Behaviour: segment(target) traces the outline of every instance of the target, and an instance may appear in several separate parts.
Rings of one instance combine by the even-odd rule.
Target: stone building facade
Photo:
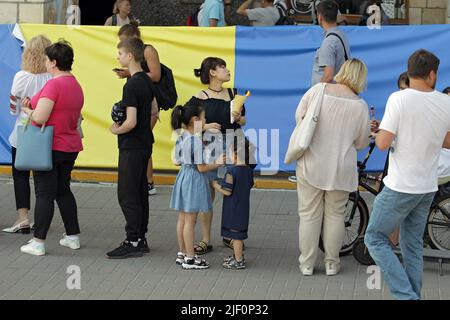
[[[64,23],[64,18],[63,13],[58,15],[59,9],[70,3],[76,4],[80,1],[60,0],[0,0],[0,23]],[[174,26],[179,26],[186,25],[187,16],[194,12],[203,1],[201,0],[155,0],[151,1],[137,0],[132,1],[133,12],[141,21],[143,25]],[[439,24],[450,23],[450,0],[409,0],[409,24]],[[237,8],[244,0],[233,0],[232,11],[234,13],[230,18],[228,23],[232,24],[248,25],[247,19],[238,17],[235,13]],[[95,2],[92,0],[79,0],[84,1]]]

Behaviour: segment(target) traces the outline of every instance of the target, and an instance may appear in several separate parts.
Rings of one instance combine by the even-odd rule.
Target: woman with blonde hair
[[[133,23],[139,26],[139,20],[134,17],[131,13],[131,0],[116,0],[113,9],[113,15],[106,20],[105,26],[123,26],[127,24]]]
[[[22,110],[21,98],[32,96],[39,92],[51,77],[47,71],[45,63],[46,58],[44,49],[51,45],[51,41],[46,37],[42,35],[38,35],[30,40],[26,45],[22,57],[22,70],[15,75],[12,86],[10,97],[10,114],[16,117],[16,122],[13,130],[9,138],[12,150],[12,172],[13,176],[16,207],[18,214],[17,220],[12,227],[3,229],[4,232],[11,233],[16,233],[20,232],[26,234],[30,233],[30,222],[28,217],[28,213],[30,209],[30,184],[29,186],[30,171],[22,171],[16,170],[14,166],[16,153],[17,141],[17,128],[26,120],[27,116]]]
[[[366,102],[358,96],[366,87],[367,68],[359,59],[350,59],[344,63],[339,72],[335,77],[336,84],[325,84],[321,110],[315,131],[309,147],[297,163],[296,171],[300,221],[299,232],[299,243],[301,254],[299,258],[300,268],[303,275],[312,275],[318,252],[319,237],[322,233],[325,252],[325,264],[326,274],[330,276],[338,273],[340,269],[339,251],[342,245],[345,231],[344,221],[346,205],[350,192],[355,191],[358,185],[357,164],[357,151],[366,147],[369,143],[370,127],[369,110]],[[323,84],[319,83],[311,88],[303,97],[296,113],[296,122],[301,121],[307,110],[318,95]]]

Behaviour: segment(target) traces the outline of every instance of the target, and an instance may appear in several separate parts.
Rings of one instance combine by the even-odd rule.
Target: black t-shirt
[[[124,134],[118,135],[118,145],[119,149],[142,149],[151,150],[154,139],[150,124],[151,118],[151,105],[154,98],[151,81],[145,72],[138,72],[128,79],[123,89],[123,96],[122,101],[125,107],[135,107],[137,110],[137,123],[135,128],[129,132]]]

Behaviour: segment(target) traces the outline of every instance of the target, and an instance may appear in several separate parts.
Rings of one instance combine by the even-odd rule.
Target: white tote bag
[[[324,83],[320,83],[319,93],[314,97],[312,101],[309,105],[305,115],[302,119],[299,120],[290,138],[288,149],[286,153],[284,163],[288,164],[292,162],[301,158],[304,153],[308,148],[310,144],[315,131],[316,126],[318,122],[323,99],[323,96],[326,84]]]

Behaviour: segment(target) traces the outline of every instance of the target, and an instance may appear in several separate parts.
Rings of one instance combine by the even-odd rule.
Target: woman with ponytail
[[[199,212],[207,212],[212,210],[212,202],[208,178],[205,172],[216,169],[223,164],[205,164],[203,154],[202,132],[205,124],[205,112],[200,103],[194,101],[188,103],[184,107],[178,106],[173,109],[171,122],[172,127],[179,135],[173,160],[175,164],[181,166],[174,185],[170,203],[170,208],[174,209],[179,211],[177,227],[177,237],[179,245],[179,251],[175,262],[180,265],[185,269],[204,269],[209,268],[209,264],[203,259],[198,258],[195,254],[194,245],[194,238],[196,220]]]
[[[215,57],[209,57],[204,59],[199,69],[195,69],[194,73],[207,88],[191,99],[191,101],[197,101],[204,107],[205,111],[206,124],[204,127],[205,132],[215,133],[212,142],[217,143],[222,145],[224,151],[229,149],[225,145],[233,142],[233,137],[225,135],[230,131],[233,133],[237,130],[241,130],[241,126],[245,126],[246,120],[244,107],[241,114],[233,113],[234,123],[230,122],[230,102],[238,92],[234,89],[227,89],[222,86],[230,80],[230,71],[226,68],[226,63],[223,59]],[[211,229],[213,213],[211,209],[211,211],[200,214],[200,219],[202,227],[202,239],[196,246],[196,254],[204,254],[212,250],[211,239]],[[208,177],[211,182],[218,178],[218,170],[209,172]],[[223,241],[226,246],[232,247],[231,240],[224,238]],[[211,193],[213,201],[215,197],[215,191],[211,184]],[[219,156],[218,153],[212,156]]]

